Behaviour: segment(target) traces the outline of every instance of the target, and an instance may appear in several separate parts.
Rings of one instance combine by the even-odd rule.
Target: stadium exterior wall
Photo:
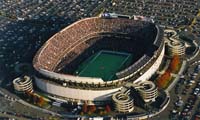
[[[76,88],[77,89],[73,88],[66,87],[59,85],[57,85],[53,83],[48,82],[39,78],[35,77],[35,81],[38,88],[45,92],[55,95],[79,101],[79,100],[86,101],[105,101],[111,99],[112,94],[120,90],[122,88],[118,88],[106,90],[84,90]]]
[[[41,79],[37,77],[35,77],[36,86],[43,91],[47,93],[48,93],[66,98],[70,99],[73,101],[104,101],[111,100],[111,96],[115,93],[121,89],[122,88],[118,88],[106,90],[86,90],[75,88],[63,87],[65,86],[58,85],[54,83],[49,82],[45,80]],[[134,81],[135,83],[148,80],[156,71],[161,63],[164,56],[165,47],[163,45],[162,51],[160,55],[155,62],[151,67],[151,68],[146,71],[143,75]]]
[[[105,82],[100,78],[86,77],[72,76],[74,75],[60,74],[55,72],[44,70],[46,69],[40,69],[39,72],[45,76],[48,76],[50,78],[59,80],[67,82],[69,81],[73,82],[82,83],[80,82],[85,83],[92,83],[96,84],[103,83]]]
[[[150,68],[137,79],[133,82],[135,83],[145,81],[149,79],[158,69],[161,63],[164,56],[165,50],[165,46],[163,46],[162,51],[158,58]]]

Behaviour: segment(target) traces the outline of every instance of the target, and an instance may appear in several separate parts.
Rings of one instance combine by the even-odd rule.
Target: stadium
[[[111,100],[113,94],[121,90],[124,85],[128,82],[132,82],[135,83],[148,80],[156,71],[161,63],[165,50],[163,36],[163,30],[157,25],[151,22],[140,20],[135,20],[130,18],[118,17],[93,17],[82,19],[68,26],[51,37],[39,50],[36,54],[33,60],[33,65],[36,71],[35,82],[37,88],[46,93],[54,99],[58,100],[69,101],[81,104],[85,102],[89,104],[102,104]]]

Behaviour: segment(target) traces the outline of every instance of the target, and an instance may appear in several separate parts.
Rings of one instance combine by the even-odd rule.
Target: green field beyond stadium
[[[110,81],[108,80],[116,79],[116,77],[115,73],[121,70],[126,67],[131,63],[132,59],[132,55],[127,53],[118,52],[112,51],[107,51],[103,50],[93,55],[81,64],[75,72],[74,74],[79,76],[86,77],[92,77],[101,78],[105,81]]]

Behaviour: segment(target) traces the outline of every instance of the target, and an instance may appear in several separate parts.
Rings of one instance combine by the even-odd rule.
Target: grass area
[[[183,62],[182,60],[181,62],[178,66],[177,70],[172,73],[177,74],[178,74],[182,66]],[[175,78],[176,77],[171,77],[170,80],[164,89],[166,89],[171,85]]]
[[[175,77],[171,77],[169,81],[165,87],[163,88],[164,90],[168,88],[172,83],[174,81]]]
[[[178,74],[182,66],[183,62],[182,60],[179,65],[178,63],[177,69],[178,70],[176,70],[172,73],[177,74]]]
[[[116,78],[116,77],[115,73],[119,71],[124,68],[131,63],[132,59],[132,55],[131,54],[119,52],[109,51],[108,51],[103,50],[96,53],[90,57],[85,61],[81,64],[75,72],[74,74],[79,76],[88,77],[92,77],[101,78],[106,81],[108,81]]]

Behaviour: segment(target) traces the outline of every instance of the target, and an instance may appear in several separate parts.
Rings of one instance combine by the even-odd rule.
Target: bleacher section
[[[142,21],[137,21],[130,19],[123,19],[119,18],[111,19],[106,19],[95,17],[91,18],[86,18],[72,24],[56,34],[48,40],[38,52],[34,58],[33,63],[34,67],[39,71],[39,69],[44,69],[49,71],[58,72],[62,70],[69,74],[73,72],[77,67],[77,65],[90,56],[94,53],[102,49],[106,50],[123,51],[133,54],[134,58],[131,66],[117,73],[118,78],[122,78],[126,76],[131,73],[137,72],[139,68],[143,68],[146,63],[150,61],[153,56],[155,51],[160,50],[160,46],[162,43],[162,32],[155,24]]]

